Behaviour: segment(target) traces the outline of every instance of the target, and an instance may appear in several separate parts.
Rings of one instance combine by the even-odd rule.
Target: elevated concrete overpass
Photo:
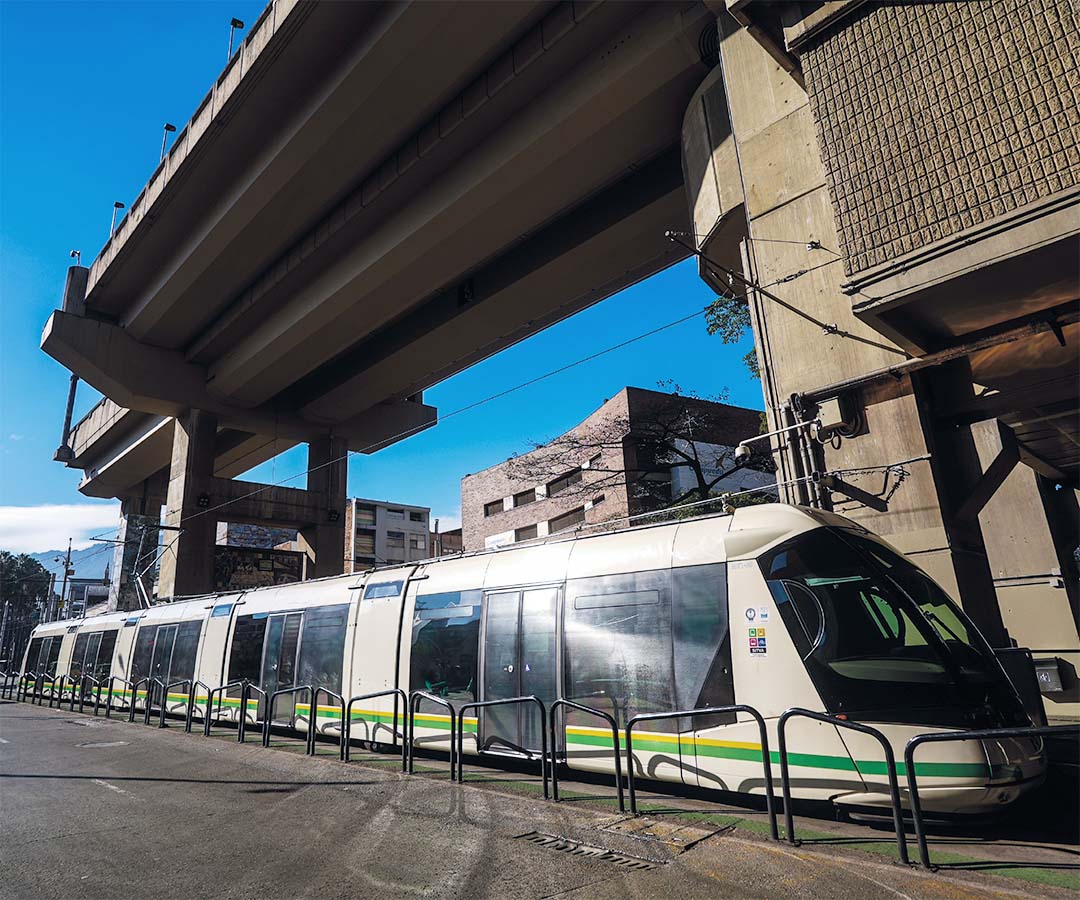
[[[218,505],[225,480],[300,442],[328,441],[326,454],[312,458],[344,486],[343,449],[370,452],[435,423],[438,413],[421,399],[430,385],[686,256],[663,233],[689,227],[679,141],[682,117],[691,96],[715,61],[715,17],[700,3],[305,3],[272,1],[89,269],[72,271],[64,303],[43,330],[42,348],[108,397],[77,425],[69,442],[88,496],[163,497],[161,472],[169,470],[168,516],[174,525],[190,520],[176,546],[193,564],[163,577],[163,593],[204,590],[211,573],[206,548],[209,532],[193,536],[195,510]],[[192,459],[177,459],[176,420],[193,410],[215,435],[194,489]],[[340,570],[342,550],[314,550],[318,574]]]

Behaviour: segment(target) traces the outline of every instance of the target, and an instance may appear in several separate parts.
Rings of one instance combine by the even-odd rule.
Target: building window
[[[354,549],[354,555],[359,556],[373,556],[375,553],[375,534],[373,531],[359,530],[355,534]]]
[[[390,519],[397,520],[404,520],[404,509],[399,509],[387,508],[387,515]]]
[[[513,497],[513,505],[515,508],[527,505],[536,501],[536,493],[535,488],[515,494]]]
[[[387,548],[404,549],[405,545],[405,533],[401,531],[387,531]]]
[[[409,534],[409,549],[422,551],[426,550],[426,536],[423,534]]]
[[[485,517],[489,517],[495,514],[503,511],[504,508],[503,499],[489,502],[484,504],[484,513]]]
[[[588,462],[588,466],[590,469],[594,469],[600,466],[602,461],[602,455],[598,453],[591,458],[590,458]]]
[[[536,538],[538,535],[538,526],[535,524],[516,529],[515,534],[515,542],[527,541]]]
[[[605,499],[605,494],[600,494],[592,499],[591,504],[593,508],[603,503]]]
[[[415,522],[423,522],[425,519],[424,513],[419,511],[410,511],[409,516],[410,521]]]
[[[374,506],[358,504],[355,509],[355,525],[367,525],[374,526],[376,521],[376,512]]]
[[[582,471],[579,467],[547,483],[547,493],[548,497],[553,497],[566,490],[570,487],[581,482],[582,478]]]
[[[583,505],[550,520],[549,525],[549,533],[554,533],[565,530],[585,521],[585,511]]]

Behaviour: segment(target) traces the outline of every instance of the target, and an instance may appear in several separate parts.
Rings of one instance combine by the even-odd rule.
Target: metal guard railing
[[[213,708],[214,695],[218,696],[218,704],[216,718],[221,720],[221,703],[225,692],[234,688],[239,687],[243,693],[244,681],[237,680],[215,687],[208,692],[207,703],[207,713],[204,720],[204,737],[209,737],[212,724],[215,719]]]
[[[876,739],[882,747],[885,758],[889,784],[891,805],[898,852],[901,862],[909,864],[908,850],[903,821],[895,758],[891,744],[882,732],[870,726],[801,708],[790,708],[781,715],[777,723],[778,749],[784,807],[786,838],[789,843],[797,845],[791,799],[789,766],[786,741],[786,725],[791,718],[801,717],[868,735]]]
[[[191,683],[189,692],[187,708],[185,718],[185,733],[191,733],[194,711],[197,701],[196,692],[199,687],[203,688],[207,693],[207,702],[203,714],[204,720],[208,719],[210,710],[209,703],[209,693],[212,687],[200,681],[196,680]]]
[[[617,723],[614,717],[603,711],[564,699],[558,699],[551,704],[548,712],[549,718],[551,757],[551,775],[552,797],[555,802],[559,802],[557,744],[556,738],[557,710],[561,708],[572,709],[604,719],[611,727],[618,804],[620,812],[625,812],[625,807],[621,761],[621,750]],[[564,748],[566,742],[564,737]],[[569,753],[564,749],[564,753]]]
[[[317,749],[318,727],[318,701],[320,696],[324,695],[337,699],[340,714],[339,743],[339,759],[344,759],[344,743],[343,739],[345,727],[344,722],[346,700],[342,695],[327,688],[320,686],[315,688],[309,719],[309,744],[310,750],[309,755],[316,756]]]
[[[1056,726],[1034,726],[1011,728],[990,729],[978,731],[928,733],[914,736],[907,742],[904,753],[904,761],[906,770],[912,819],[919,850],[921,867],[930,870],[937,868],[932,865],[928,848],[915,770],[914,755],[919,746],[929,743],[958,742],[969,740],[991,740],[1007,738],[1027,738],[1061,736],[1070,734],[1080,736],[1080,723]]]
[[[346,702],[345,711],[346,716],[343,728],[342,739],[342,760],[348,762],[350,758],[350,746],[352,723],[352,706],[356,702],[374,699],[393,695],[395,699],[391,732],[393,736],[393,745],[397,744],[398,706],[398,699],[402,700],[402,773],[407,772],[409,742],[408,721],[406,711],[410,702],[404,689],[394,688],[353,696]],[[372,730],[372,738],[378,728],[379,722]]]
[[[455,779],[455,755],[458,720],[455,710],[450,702],[426,691],[416,690],[409,695],[408,722],[408,743],[407,772],[413,774],[414,770],[415,718],[419,704],[423,699],[448,709],[450,724],[450,779],[452,783]]]
[[[316,688],[312,685],[301,685],[273,691],[269,696],[267,702],[267,708],[263,723],[262,744],[265,748],[270,746],[270,736],[273,717],[274,706],[278,697],[304,692],[308,693],[310,705],[308,719],[308,733],[305,739],[305,755],[313,755],[312,746],[312,735],[314,728],[312,720],[314,712]],[[295,721],[299,718],[296,714],[294,708],[292,727],[295,727]]]
[[[675,718],[696,718],[702,716],[742,712],[754,718],[758,725],[761,747],[766,805],[772,839],[779,840],[779,836],[772,784],[771,763],[767,731],[764,719],[755,708],[745,705],[731,705],[733,706],[713,707],[669,712],[640,714],[633,717],[628,721],[625,727],[628,784],[631,812],[634,816],[638,815],[636,799],[634,763],[632,744],[632,733],[635,725],[644,721],[656,721]]]
[[[546,705],[535,695],[467,703],[458,708],[457,754],[458,766],[457,779],[459,783],[464,783],[464,728],[463,724],[465,711],[471,709],[479,710],[507,705],[535,704],[540,711],[542,748],[540,760],[544,799],[550,799],[547,767],[548,747],[548,715]],[[480,746],[478,733],[477,752],[480,756],[483,752]]]

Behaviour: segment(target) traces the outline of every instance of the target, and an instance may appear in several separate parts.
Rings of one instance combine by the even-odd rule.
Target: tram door
[[[295,686],[302,613],[270,614],[267,624],[261,670],[261,686],[269,696],[275,691]],[[279,697],[273,711],[275,720],[291,720],[295,711],[296,693]]]
[[[556,698],[556,623],[558,590],[553,588],[490,593],[485,598],[484,649],[482,701],[534,695],[548,705]],[[481,746],[485,749],[538,750],[542,747],[540,714],[535,704],[509,704],[480,710]]]

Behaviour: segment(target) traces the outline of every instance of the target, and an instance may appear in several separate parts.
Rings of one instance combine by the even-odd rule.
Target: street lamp
[[[227,62],[230,61],[233,55],[233,50],[234,34],[236,30],[241,30],[245,28],[245,25],[243,21],[237,18],[233,17],[230,24],[229,41],[229,47],[228,51]]]
[[[159,164],[164,159],[168,134],[176,132],[176,126],[170,123],[165,123],[163,127],[163,135],[159,160]]]
[[[116,217],[117,211],[125,208],[125,204],[119,201],[114,201],[110,231],[110,238],[114,233],[115,229]]]

